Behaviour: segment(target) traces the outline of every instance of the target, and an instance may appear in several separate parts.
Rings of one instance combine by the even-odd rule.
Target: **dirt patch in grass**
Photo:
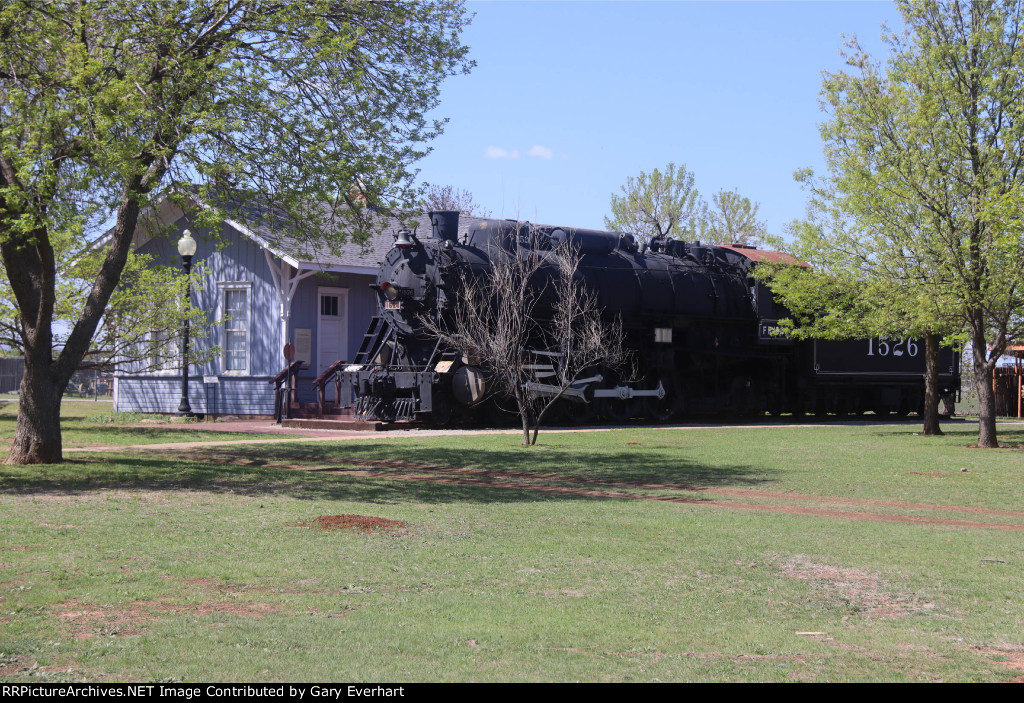
[[[177,616],[195,616],[230,615],[244,617],[261,617],[280,611],[280,605],[264,603],[246,603],[204,602],[187,604],[173,603],[162,600],[140,601],[114,605],[88,605],[75,598],[64,601],[56,606],[56,617],[71,624],[75,639],[88,639],[100,636],[124,636],[141,634],[144,626],[168,615]]]
[[[992,656],[999,657],[1004,660],[999,662],[1006,668],[1019,674],[1012,679],[1013,682],[1020,683],[1024,683],[1024,647],[1014,646],[1006,647],[977,647],[972,649],[977,653],[992,657]]]
[[[86,526],[67,524],[53,524],[45,522],[37,522],[36,524],[40,527],[52,529],[75,530],[98,529],[98,526]]]
[[[11,676],[21,670],[28,666],[26,660],[16,656],[0,654],[0,677],[4,677]]]
[[[296,525],[322,530],[352,530],[362,532],[391,532],[404,529],[409,525],[404,522],[376,517],[350,514],[320,516],[311,520],[298,523]]]
[[[933,602],[924,600],[912,593],[895,593],[879,575],[858,569],[837,567],[814,562],[798,556],[781,564],[782,573],[789,578],[810,583],[814,586],[847,603],[854,609],[863,615],[874,618],[901,618],[913,613],[934,611],[936,607]]]

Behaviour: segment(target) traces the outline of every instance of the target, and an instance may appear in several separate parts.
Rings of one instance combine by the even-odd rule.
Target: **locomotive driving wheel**
[[[495,427],[512,427],[519,419],[518,409],[514,400],[497,396],[490,399],[480,406],[475,407],[474,416],[483,420],[485,424]]]
[[[637,407],[636,399],[603,398],[601,401],[601,414],[609,420],[615,423],[624,423],[628,421],[635,415]]]
[[[658,380],[664,392],[664,397],[649,396],[643,399],[643,411],[647,417],[657,422],[667,422],[682,410],[682,397],[679,386],[671,374],[663,374]]]
[[[428,424],[434,428],[442,428],[450,424],[456,413],[456,406],[454,400],[444,393],[437,393],[433,399],[433,407],[428,417]]]
[[[559,404],[557,418],[566,424],[576,426],[584,425],[593,421],[597,415],[596,403],[592,402],[586,403],[580,403],[563,400]]]
[[[613,423],[624,423],[631,419],[636,413],[638,406],[637,400],[624,394],[616,397],[600,397],[596,402],[598,413]],[[601,385],[602,390],[611,390],[618,389],[621,394],[627,387],[623,384],[619,374],[613,371],[604,370],[603,374],[604,380]]]

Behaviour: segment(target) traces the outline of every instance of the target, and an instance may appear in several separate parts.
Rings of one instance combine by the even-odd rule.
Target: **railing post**
[[[285,398],[285,417],[290,420],[292,413],[292,382],[291,365],[286,367],[285,378],[285,386],[284,391],[286,395]]]
[[[301,362],[293,362],[291,370],[290,368],[292,401],[294,404],[298,405],[298,397],[297,380],[299,369],[301,366]]]

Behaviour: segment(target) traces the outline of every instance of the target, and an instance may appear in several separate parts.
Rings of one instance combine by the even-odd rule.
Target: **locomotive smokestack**
[[[459,211],[434,211],[428,213],[431,221],[432,231],[432,235],[435,239],[446,240],[456,243],[458,238],[459,219],[460,215]]]

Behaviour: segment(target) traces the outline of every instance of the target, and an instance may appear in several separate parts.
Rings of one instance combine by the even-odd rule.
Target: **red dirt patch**
[[[301,525],[324,530],[356,530],[362,532],[370,532],[381,531],[385,532],[399,530],[407,527],[409,523],[376,517],[347,514],[328,516],[320,516],[304,523],[298,523]]]
[[[1013,682],[1024,683],[1024,647],[987,648],[977,647],[972,650],[983,655],[1005,657],[1005,661],[1000,662],[1004,667],[1020,674],[1012,679]]]
[[[0,677],[12,676],[27,665],[24,659],[17,657],[13,657],[0,660]]]
[[[281,607],[275,604],[255,603],[204,602],[189,604],[170,603],[162,600],[136,601],[125,604],[100,606],[83,604],[79,599],[69,599],[58,606],[57,617],[73,625],[75,639],[90,639],[98,635],[115,636],[138,635],[142,633],[141,626],[154,621],[167,614],[181,616],[235,615],[245,617],[260,617],[279,611]]]

